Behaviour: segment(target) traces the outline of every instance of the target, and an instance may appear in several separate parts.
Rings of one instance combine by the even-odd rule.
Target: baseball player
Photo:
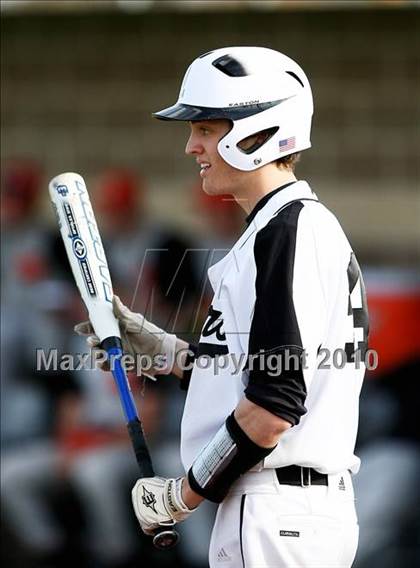
[[[357,547],[358,529],[351,478],[359,469],[359,460],[354,454],[358,417],[358,399],[363,377],[368,325],[364,286],[357,260],[335,216],[323,206],[307,182],[297,180],[293,169],[301,151],[309,149],[313,103],[309,81],[300,66],[290,58],[269,48],[235,47],[214,50],[197,58],[186,71],[177,103],[155,114],[158,119],[187,121],[191,129],[185,152],[199,164],[203,191],[210,195],[229,194],[248,212],[246,227],[231,251],[207,272],[214,293],[198,346],[190,346],[173,335],[161,330],[114,299],[114,309],[121,325],[124,347],[129,353],[163,354],[165,363],[149,372],[177,374],[187,392],[181,435],[181,456],[187,475],[178,479],[148,478],[137,481],[132,493],[134,509],[143,531],[150,534],[158,525],[172,525],[190,516],[204,498],[220,504],[211,538],[209,557],[210,568],[225,565],[234,568],[351,567]],[[78,332],[91,333],[85,324]]]

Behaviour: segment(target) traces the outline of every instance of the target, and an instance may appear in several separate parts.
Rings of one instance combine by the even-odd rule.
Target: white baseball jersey
[[[279,188],[261,199],[247,220],[248,226],[229,253],[207,272],[215,294],[201,335],[187,396],[181,430],[181,458],[187,471],[201,450],[214,436],[243,396],[293,424],[282,436],[276,448],[264,461],[263,468],[297,465],[312,467],[323,473],[336,473],[348,469],[355,473],[359,467],[359,459],[353,454],[358,424],[358,400],[365,369],[364,362],[368,329],[367,313],[363,282],[356,259],[341,227],[334,215],[322,205],[305,181],[298,181]]]

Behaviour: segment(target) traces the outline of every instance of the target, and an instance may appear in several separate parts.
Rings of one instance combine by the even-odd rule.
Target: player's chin
[[[226,188],[222,187],[221,184],[213,183],[215,182],[205,178],[204,180],[203,178],[202,188],[205,193],[210,196],[223,195],[227,193]]]

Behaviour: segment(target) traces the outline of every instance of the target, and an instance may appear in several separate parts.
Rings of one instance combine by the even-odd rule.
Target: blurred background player
[[[2,306],[2,352],[12,353],[18,341],[21,346],[19,357],[2,357],[1,393],[2,489],[2,512],[11,536],[15,539],[20,562],[31,560],[38,566],[53,566],[73,561],[74,550],[78,551],[79,557],[100,567],[128,566],[142,545],[127,509],[127,491],[136,478],[137,468],[121,416],[121,408],[111,373],[86,369],[64,371],[34,367],[36,348],[47,356],[52,347],[59,355],[85,353],[85,342],[69,332],[75,319],[80,319],[83,308],[74,287],[60,239],[37,214],[38,198],[42,180],[40,167],[29,160],[14,160],[3,169],[2,200],[3,291],[7,304]],[[119,169],[102,173],[98,186],[99,206],[104,222],[104,238],[111,251],[110,262],[121,290],[132,295],[139,277],[133,267],[144,268],[140,281],[142,294],[149,299],[160,263],[168,259],[161,254],[158,235],[170,233],[148,229],[143,224],[135,228],[129,219],[141,213],[141,197],[134,174]],[[134,374],[132,388],[151,438],[167,399],[165,385],[148,385],[146,398],[140,396],[144,386]],[[170,301],[157,296],[163,288],[156,287],[154,313],[159,316],[161,304],[170,305]],[[167,422],[166,430],[160,420],[159,431],[169,445],[171,437],[171,422]],[[160,256],[146,255],[156,242]],[[102,488],[107,486],[107,498],[103,499]],[[122,263],[121,259],[130,259],[131,265]],[[165,446],[161,454],[166,461]]]

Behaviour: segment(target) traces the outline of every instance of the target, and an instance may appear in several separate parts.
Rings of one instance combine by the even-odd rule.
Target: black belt
[[[312,468],[291,465],[291,466],[284,467],[275,469],[277,478],[280,484],[308,487],[312,485],[328,485],[328,474],[323,474]]]

